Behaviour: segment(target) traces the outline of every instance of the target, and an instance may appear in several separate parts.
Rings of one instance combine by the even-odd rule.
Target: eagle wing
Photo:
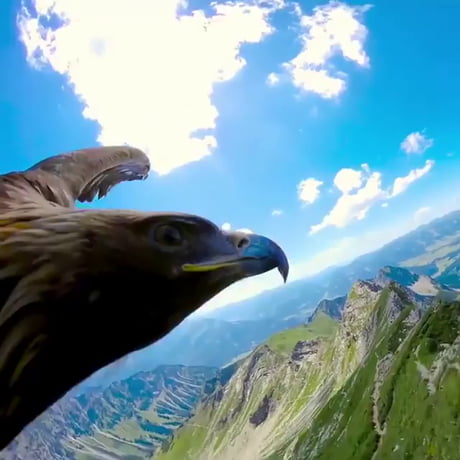
[[[25,171],[11,173],[0,177],[0,211],[22,206],[56,206],[73,207],[76,201],[89,202],[106,195],[113,187],[121,182],[146,179],[150,170],[150,163],[146,154],[139,149],[127,146],[110,146],[77,150],[47,158]]]

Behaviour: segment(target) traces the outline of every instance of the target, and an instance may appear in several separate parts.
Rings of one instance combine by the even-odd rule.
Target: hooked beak
[[[183,264],[182,269],[187,272],[207,272],[217,270],[226,267],[237,267],[241,272],[244,277],[248,277],[253,276],[267,272],[276,267],[280,273],[285,283],[289,272],[289,264],[285,253],[275,242],[268,238],[257,234],[249,234],[238,232],[225,233],[231,241],[235,243],[237,253],[232,255],[218,256],[206,261],[192,264]]]

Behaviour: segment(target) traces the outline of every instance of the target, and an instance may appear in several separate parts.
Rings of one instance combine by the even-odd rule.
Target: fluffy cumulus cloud
[[[274,209],[271,214],[273,215],[271,216],[281,216],[283,214],[283,210],[279,209]]]
[[[342,168],[336,175],[334,179],[334,184],[341,192],[346,193],[358,188],[361,186],[363,178],[362,171],[349,168]]]
[[[267,83],[271,86],[273,86],[279,83],[280,79],[278,75],[274,73],[270,73],[267,78]]]
[[[413,183],[425,175],[430,171],[434,164],[434,160],[427,160],[424,167],[412,170],[405,176],[396,178],[393,183],[389,188],[382,187],[382,174],[379,172],[371,172],[367,164],[362,165],[362,170],[354,170],[347,168],[341,170],[335,175],[334,183],[341,194],[331,211],[326,215],[320,223],[312,226],[310,230],[310,234],[314,234],[330,226],[340,228],[344,228],[354,221],[364,219],[367,215],[369,211],[375,204],[380,203],[384,207],[388,206],[387,200],[391,199],[402,193]]]
[[[325,216],[321,223],[311,227],[311,233],[314,234],[327,227],[332,226],[342,228],[348,225],[355,220],[361,220],[365,218],[370,208],[377,202],[386,198],[386,193],[381,187],[381,174],[378,172],[373,172],[365,180],[364,185],[351,194],[351,189],[343,191],[332,210]],[[340,174],[340,170],[336,176]]]
[[[369,10],[370,5],[353,6],[340,2],[332,1],[324,5],[315,7],[311,16],[301,13],[300,7],[295,8],[300,18],[301,33],[300,38],[302,46],[300,53],[291,60],[282,65],[294,86],[306,92],[313,92],[325,98],[332,98],[337,96],[345,90],[347,82],[347,75],[342,71],[337,70],[334,64],[336,56],[340,56],[362,67],[369,67],[369,58],[364,49],[364,44],[367,37],[368,31],[363,22],[364,13]],[[268,81],[278,81],[280,77],[276,74],[271,74]]]
[[[434,145],[434,140],[429,138],[421,132],[413,132],[408,135],[401,143],[401,149],[408,154],[419,154],[423,153]]]
[[[305,204],[311,204],[315,202],[318,198],[320,194],[320,188],[323,182],[314,178],[310,178],[303,180],[298,184],[297,189],[298,196],[299,200]]]
[[[212,153],[218,143],[214,134],[218,112],[212,101],[213,85],[232,79],[247,63],[240,53],[241,46],[247,43],[258,43],[274,31],[269,22],[271,12],[283,6],[282,0],[241,2],[236,0],[212,5],[213,11],[207,15],[203,10],[186,11],[187,2],[183,0],[100,0],[91,2],[76,0],[24,0],[18,19],[20,34],[27,51],[28,62],[37,69],[46,66],[65,76],[84,107],[83,116],[100,124],[99,142],[103,144],[130,144],[146,150],[152,159],[152,168],[160,174],[165,174],[182,165],[199,160]]]

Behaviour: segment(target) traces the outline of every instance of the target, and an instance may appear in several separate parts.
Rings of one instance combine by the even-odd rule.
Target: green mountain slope
[[[368,357],[341,391],[335,395],[319,413],[310,429],[303,434],[291,449],[284,448],[270,459],[282,459],[290,451],[287,458],[298,459],[323,459],[340,458],[344,460],[391,459],[457,459],[460,451],[460,303],[442,304],[428,312],[420,322],[400,342],[405,317],[411,310],[404,312],[391,328],[379,336]]]
[[[460,405],[460,343],[459,328],[460,308],[458,303],[429,306],[436,296],[422,297],[392,280],[381,280],[356,282],[346,299],[342,321],[339,325],[320,311],[311,325],[276,334],[247,357],[229,381],[201,403],[196,413],[185,426],[177,431],[170,446],[154,458],[162,460],[185,459],[202,460],[243,458],[280,460],[299,459],[367,459],[408,458],[457,459],[454,453],[460,451],[458,418]]]
[[[337,321],[336,321],[324,313],[320,312],[315,317],[312,323],[303,325],[280,332],[272,336],[267,342],[267,344],[273,351],[281,353],[290,353],[299,341],[303,341],[310,340],[321,337],[329,337],[334,333],[337,326]]]

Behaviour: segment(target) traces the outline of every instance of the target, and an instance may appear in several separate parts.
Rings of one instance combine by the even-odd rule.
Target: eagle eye
[[[170,247],[177,247],[181,246],[183,242],[183,238],[180,230],[176,227],[167,224],[163,224],[155,228],[154,233],[154,238],[156,242],[162,245]]]

